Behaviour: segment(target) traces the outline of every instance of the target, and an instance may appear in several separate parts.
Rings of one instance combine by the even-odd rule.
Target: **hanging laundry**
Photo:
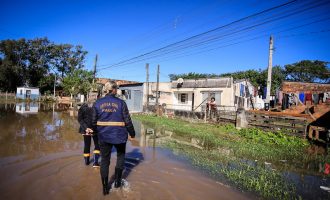
[[[262,99],[266,99],[267,91],[267,87],[264,87],[263,94],[262,95]]]
[[[241,84],[240,87],[240,96],[243,97],[244,95],[244,88],[245,88],[243,84]]]
[[[305,93],[305,106],[308,101],[311,102],[312,105],[312,94],[310,93]]]
[[[302,91],[299,95],[299,100],[303,103],[305,103],[305,95]]]
[[[324,93],[320,93],[319,96],[319,102],[320,100],[323,104],[324,102]]]
[[[315,105],[318,104],[319,100],[319,95],[318,94],[314,94],[312,95],[313,99],[313,102]]]
[[[248,98],[250,94],[249,91],[247,84],[245,87],[245,97]]]
[[[282,104],[283,98],[283,92],[281,91],[279,91],[279,95],[278,100],[279,104]]]

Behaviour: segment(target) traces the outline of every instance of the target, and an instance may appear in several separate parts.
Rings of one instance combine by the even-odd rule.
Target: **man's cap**
[[[116,82],[114,81],[110,81],[106,83],[105,84],[103,88],[103,91],[108,92],[108,91],[112,91],[114,89],[118,89],[118,86]]]

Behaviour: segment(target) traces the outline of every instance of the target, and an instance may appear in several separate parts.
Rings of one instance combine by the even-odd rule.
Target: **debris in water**
[[[284,163],[288,161],[286,160],[279,160],[279,161]]]
[[[271,165],[271,163],[265,162],[263,163],[266,165]]]
[[[156,181],[152,181],[150,182],[159,184],[161,182]]]
[[[321,189],[326,191],[330,193],[330,187],[322,186],[320,186]]]

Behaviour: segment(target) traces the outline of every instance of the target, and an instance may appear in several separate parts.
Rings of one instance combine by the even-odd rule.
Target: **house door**
[[[194,111],[194,93],[192,93],[192,111]]]
[[[141,112],[142,110],[142,91],[136,90],[134,90],[133,93],[133,110],[136,111]]]
[[[30,99],[31,97],[31,90],[26,90],[26,99]]]

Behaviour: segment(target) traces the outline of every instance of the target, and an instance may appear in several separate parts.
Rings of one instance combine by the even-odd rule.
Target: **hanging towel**
[[[313,94],[313,100],[314,104],[318,104],[319,100],[319,95],[317,94]]]
[[[324,99],[324,93],[320,93],[319,96],[319,101],[320,99],[323,104],[324,102],[323,97]]]
[[[244,95],[244,88],[245,88],[243,84],[241,84],[240,87],[240,96],[243,97]]]
[[[278,100],[279,103],[282,104],[283,98],[283,92],[281,91],[279,91]]]
[[[299,99],[303,104],[305,101],[305,95],[302,91],[299,95]]]
[[[312,101],[312,94],[310,93],[306,93],[305,96],[305,101]]]
[[[267,91],[267,87],[264,87],[262,98],[262,99],[266,99]]]

